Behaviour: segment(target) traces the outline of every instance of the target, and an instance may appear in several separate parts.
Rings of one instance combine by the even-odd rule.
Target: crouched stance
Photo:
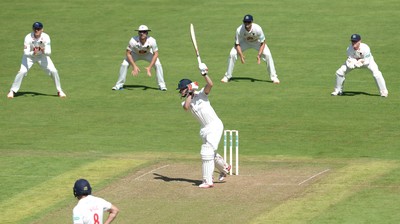
[[[131,38],[128,45],[126,49],[126,58],[122,62],[120,67],[119,76],[117,81],[114,87],[112,87],[112,90],[118,90],[122,89],[126,79],[127,72],[129,67],[132,66],[132,75],[137,77],[140,70],[138,66],[137,66],[136,62],[140,60],[144,60],[150,63],[146,70],[148,76],[151,77],[151,69],[154,67],[156,74],[156,80],[158,84],[159,89],[163,91],[167,91],[166,85],[164,80],[163,69],[160,61],[158,57],[158,47],[155,38],[148,35],[148,32],[151,31],[146,25],[142,25],[135,31],[138,31],[138,35]]]
[[[35,22],[32,27],[33,32],[27,34],[24,40],[24,55],[23,53],[20,69],[15,78],[11,88],[7,96],[9,98],[14,98],[14,94],[18,92],[22,83],[24,77],[27,76],[28,72],[34,63],[38,63],[45,72],[51,77],[55,84],[59,97],[66,97],[66,94],[62,90],[59,76],[58,72],[53,63],[50,57],[51,51],[50,36],[43,32],[43,24],[40,22]]]
[[[360,68],[367,68],[370,70],[379,90],[381,97],[388,97],[388,91],[386,85],[385,80],[374,59],[368,45],[364,43],[361,43],[361,36],[358,34],[353,34],[351,37],[351,43],[347,49],[347,55],[348,57],[344,64],[336,71],[336,83],[334,91],[330,94],[333,96],[342,95],[343,93],[343,86],[345,79],[346,74],[355,69]]]

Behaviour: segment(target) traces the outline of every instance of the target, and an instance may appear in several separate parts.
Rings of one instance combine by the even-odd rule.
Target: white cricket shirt
[[[246,42],[250,44],[255,44],[258,46],[263,42],[265,41],[265,37],[264,33],[262,29],[258,24],[252,23],[252,27],[250,31],[248,31],[245,29],[245,25],[243,24],[237,28],[236,32],[235,41],[236,44],[239,44],[243,42]]]
[[[108,210],[111,209],[112,205],[111,203],[101,198],[90,195],[88,195],[88,196],[79,200],[78,204],[74,207],[73,212],[73,223],[76,224],[103,224],[103,213]]]
[[[197,119],[202,127],[204,127],[214,122],[215,121],[219,121],[220,123],[220,120],[216,113],[212,107],[208,98],[208,97],[209,96],[204,93],[204,88],[203,88],[199,91],[195,92],[190,104],[190,110],[192,113]],[[184,105],[184,102],[182,102],[182,105]]]
[[[145,43],[143,44],[140,42],[139,37],[140,36],[135,36],[130,39],[129,44],[127,47],[127,50],[129,50],[139,55],[143,55],[156,52],[158,51],[158,49],[156,41],[153,37],[148,36]]]
[[[50,39],[49,35],[43,32],[42,32],[41,36],[37,39],[34,37],[34,33],[32,32],[28,34],[27,34],[24,40],[24,54],[28,56],[32,56],[33,54],[33,49],[36,47],[40,47],[45,49],[44,55],[49,55],[51,54],[51,50]],[[37,55],[41,55],[43,54],[40,50]]]
[[[348,57],[353,58],[358,60],[360,59],[364,59],[364,64],[369,64],[369,60],[372,58],[373,58],[369,47],[367,44],[361,43],[360,42],[360,46],[358,50],[354,50],[353,45],[352,47],[351,43],[347,49],[347,53]]]

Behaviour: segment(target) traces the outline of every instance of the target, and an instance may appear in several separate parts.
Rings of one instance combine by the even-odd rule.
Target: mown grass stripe
[[[30,189],[22,192],[11,198],[7,202],[1,206],[3,217],[2,223],[17,223],[24,219],[41,212],[68,198],[73,197],[72,193],[72,189],[74,181],[79,178],[84,178],[89,180],[94,187],[99,183],[105,179],[111,178],[130,169],[141,165],[146,162],[142,160],[124,159],[101,159],[70,171],[64,173]]]
[[[370,183],[376,178],[398,167],[397,163],[374,161],[375,162],[359,163],[349,165],[334,172],[331,170],[332,174],[326,176],[325,178],[306,189],[306,191],[302,195],[289,200],[275,208],[271,211],[267,211],[254,219],[251,224],[264,223],[309,223],[310,220],[326,210],[330,206],[336,204],[354,194]]]

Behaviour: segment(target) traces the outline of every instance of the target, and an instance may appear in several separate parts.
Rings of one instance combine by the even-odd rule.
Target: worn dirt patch
[[[287,199],[300,196],[304,189],[331,171],[332,165],[321,163],[304,163],[304,161],[246,161],[242,162],[239,176],[228,176],[225,182],[215,182],[215,187],[211,189],[199,189],[197,185],[201,183],[201,162],[197,160],[189,160],[183,161],[163,161],[136,171],[101,190],[93,193],[98,196],[103,197],[119,207],[121,212],[115,223],[202,223],[206,222],[245,223],[262,213],[272,209]],[[50,220],[71,219],[73,207],[77,202],[72,200],[68,207],[50,214],[47,218],[40,220],[40,223],[54,223]],[[213,176],[217,179],[218,173]]]

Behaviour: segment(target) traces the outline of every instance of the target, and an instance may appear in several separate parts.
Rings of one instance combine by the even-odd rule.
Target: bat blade
[[[201,60],[199,52],[196,38],[193,24],[190,24],[190,32],[192,41],[196,55],[199,65],[201,64]]]

